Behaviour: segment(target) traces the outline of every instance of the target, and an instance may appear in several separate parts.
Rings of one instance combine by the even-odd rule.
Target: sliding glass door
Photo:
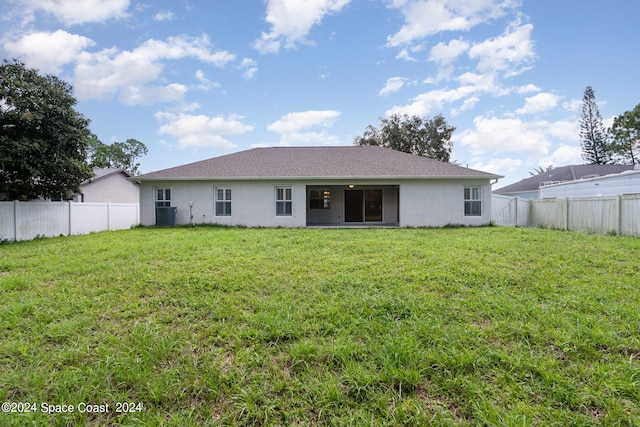
[[[382,189],[366,189],[364,190],[358,189],[356,190],[345,190],[345,222],[382,222],[383,218],[382,211]]]

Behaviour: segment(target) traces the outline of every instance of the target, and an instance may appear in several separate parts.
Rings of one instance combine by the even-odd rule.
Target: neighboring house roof
[[[123,173],[127,178],[132,176],[130,173],[123,169],[117,168],[93,168],[94,177],[82,183],[82,185],[88,184],[99,180],[107,178],[109,176],[120,173]]]
[[[540,188],[539,193],[539,198],[568,197],[593,197],[636,194],[640,193],[640,169],[635,170],[627,170],[620,173],[565,182],[547,185]]]
[[[136,176],[136,180],[149,180],[172,179],[178,180],[225,179],[331,178],[481,178],[496,179],[502,176],[466,168],[452,164],[376,146],[337,146],[335,147],[284,147],[256,148],[142,175]]]
[[[494,190],[493,193],[506,195],[516,193],[530,192],[537,191],[541,186],[545,184],[565,182],[574,180],[621,173],[627,170],[633,170],[634,165],[571,165],[569,166],[558,167],[507,186]]]

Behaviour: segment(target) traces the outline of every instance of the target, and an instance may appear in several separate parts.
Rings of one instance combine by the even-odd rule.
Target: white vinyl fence
[[[601,197],[562,198],[542,199],[524,199],[493,195],[492,200],[492,221],[498,225],[550,228],[600,234],[612,233],[640,237],[640,195],[625,195]]]
[[[491,205],[492,211],[491,218],[494,223],[498,225],[526,227],[529,226],[529,199],[524,199],[498,195],[493,195]]]
[[[85,203],[63,202],[24,202],[12,201],[10,202],[0,202],[0,240],[29,240],[38,237],[49,237],[63,235],[72,235],[111,230],[127,229],[139,224],[139,204],[111,203]]]

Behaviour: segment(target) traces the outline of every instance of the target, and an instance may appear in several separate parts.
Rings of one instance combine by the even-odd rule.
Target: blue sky
[[[141,171],[148,172],[260,146],[351,145],[369,124],[378,125],[380,117],[396,112],[426,117],[441,114],[455,127],[452,160],[476,169],[506,175],[495,188],[520,180],[539,166],[581,164],[578,121],[585,87],[592,86],[605,123],[640,103],[638,29],[640,2],[628,0],[560,0],[263,0],[176,1],[92,0],[4,0],[0,5],[0,49],[2,58],[17,58],[44,73],[55,74],[73,85],[80,112],[91,120],[91,129],[105,144],[135,138],[146,144],[150,153],[141,160]]]

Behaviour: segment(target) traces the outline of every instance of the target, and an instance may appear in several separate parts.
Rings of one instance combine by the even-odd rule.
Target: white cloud
[[[196,89],[204,91],[208,91],[214,88],[219,88],[220,86],[219,82],[214,82],[206,78],[203,71],[198,69],[195,73],[195,78],[200,82],[196,87]]]
[[[338,145],[340,144],[339,138],[326,132],[296,132],[292,133],[282,134],[279,143],[276,145],[283,146],[315,146]]]
[[[493,158],[487,161],[483,161],[478,159],[474,159],[469,166],[470,168],[497,174],[507,176],[511,173],[516,172],[522,167],[524,162],[520,159],[516,158]]]
[[[521,108],[515,111],[518,114],[529,114],[547,111],[554,108],[558,105],[559,98],[557,95],[550,93],[539,93],[535,95],[525,99],[525,105]]]
[[[490,117],[476,117],[474,120],[475,130],[466,130],[457,138],[461,145],[470,147],[474,155],[480,155],[490,152],[494,153],[503,152],[525,152],[539,156],[546,155],[550,144],[545,128],[541,126],[541,122],[524,122],[516,118],[501,119]]]
[[[454,89],[439,89],[427,92],[419,95],[414,99],[412,103],[402,106],[396,106],[387,111],[385,115],[402,114],[425,116],[435,111],[442,110],[445,104],[454,103],[464,99],[469,99],[477,90],[475,86],[467,85]]]
[[[396,59],[399,59],[404,60],[410,62],[417,62],[417,58],[416,60],[409,52],[409,49],[405,48],[404,48],[400,50],[400,52],[396,55]]]
[[[261,37],[254,42],[253,47],[263,54],[277,53],[283,45],[286,48],[293,48],[299,43],[308,43],[306,38],[312,27],[321,22],[325,15],[338,12],[352,0],[308,0],[304,2],[297,0],[268,0],[265,21],[271,25],[271,31],[267,33],[262,32]]]
[[[196,37],[177,36],[162,40],[150,39],[132,50],[120,50],[114,47],[96,52],[91,52],[86,49],[97,45],[94,41],[86,37],[69,33],[63,30],[52,32],[36,32],[24,35],[14,40],[4,41],[3,48],[13,56],[22,59],[28,66],[36,68],[45,73],[61,74],[65,65],[74,64],[73,86],[76,97],[80,100],[93,99],[106,99],[118,97],[120,101],[128,105],[183,101],[187,87],[178,83],[159,82],[166,61],[192,58],[221,68],[229,63],[237,61],[236,55],[224,50],[214,50],[207,36]],[[247,80],[253,78],[258,69],[255,61],[245,57],[237,66]],[[195,73],[199,83],[195,88],[199,90],[209,90],[214,87],[219,87],[218,83],[207,80],[201,70]]]
[[[563,108],[568,111],[577,112],[581,111],[582,106],[583,102],[581,99],[574,99],[569,101],[562,104]]]
[[[248,58],[243,58],[238,68],[243,71],[243,76],[246,80],[250,80],[254,78],[256,73],[258,72],[257,62],[255,60]]]
[[[470,43],[461,39],[458,39],[452,40],[447,44],[441,42],[439,43],[431,49],[431,54],[429,59],[442,65],[446,65],[451,63],[455,59],[466,52],[470,48]]]
[[[496,75],[492,73],[475,73],[467,72],[457,77],[457,81],[464,86],[472,86],[479,92],[486,92],[491,93],[497,96],[498,95],[504,94],[505,90],[500,87],[496,81]]]
[[[528,85],[521,86],[517,88],[516,87],[516,92],[520,94],[523,94],[535,92],[539,92],[541,89],[538,87],[532,84],[526,84]]]
[[[570,118],[566,118],[566,119],[554,121],[541,121],[541,125],[545,127],[547,133],[553,141],[558,141],[558,140],[570,142],[575,146],[579,146],[579,122]]]
[[[507,9],[513,7],[515,1],[509,0],[409,0],[407,1],[393,1],[388,4],[389,8],[399,9],[404,17],[405,23],[399,31],[387,37],[387,45],[393,47],[411,43],[428,36],[444,31],[466,31],[478,24],[504,15]]]
[[[116,48],[106,49],[96,53],[85,52],[79,55],[77,59],[78,63],[75,70],[75,85],[76,93],[79,99],[104,99],[114,97],[119,91],[130,92],[132,87],[140,89],[149,83],[158,80],[163,68],[163,60],[175,60],[189,57],[221,67],[234,60],[236,56],[226,51],[211,51],[208,37],[192,38],[179,36],[169,38],[165,41],[151,39],[131,51],[120,51]],[[124,96],[131,102],[134,98]],[[176,92],[167,91],[168,95]],[[168,100],[174,99],[170,96]]]
[[[514,66],[528,63],[535,59],[535,54],[531,37],[533,26],[530,24],[521,25],[516,22],[508,27],[506,31],[501,35],[497,37],[490,38],[482,42],[474,44],[469,50],[469,57],[473,59],[478,59],[477,71],[486,72],[507,71],[513,76],[522,70],[515,69]]]
[[[156,59],[180,59],[186,57],[191,57],[218,66],[223,66],[235,59],[236,56],[226,51],[210,51],[211,43],[206,35],[203,35],[199,38],[192,38],[185,36],[180,36],[170,37],[165,41],[150,39],[134,50],[133,54],[143,59],[155,60]]]
[[[562,145],[555,150],[550,156],[540,159],[540,164],[547,165],[557,165],[578,164],[582,164],[584,160],[582,158],[582,150],[578,143],[575,145]]]
[[[401,59],[410,62],[417,62],[417,59],[411,55],[420,52],[425,49],[425,44],[418,44],[407,47],[403,47],[400,51],[396,56],[396,59]]]
[[[309,110],[311,111],[289,113],[282,117],[277,121],[268,125],[267,129],[274,132],[281,134],[280,145],[288,146],[297,145],[335,145],[339,143],[338,138],[323,131],[309,131],[309,129],[318,127],[325,128],[330,128],[340,116],[340,112],[331,110]]]
[[[103,22],[111,19],[115,19],[124,17],[129,6],[131,0],[23,0],[24,5],[32,10],[40,10],[52,14],[61,22],[66,25],[82,24],[92,22]]]
[[[234,115],[210,117],[205,115],[177,114],[163,112],[159,112],[154,115],[158,121],[164,123],[157,132],[161,135],[169,135],[175,137],[180,148],[186,148],[213,147],[223,149],[229,149],[236,146],[226,138],[229,136],[235,136],[243,134],[253,130],[252,126],[242,123],[243,116]]]
[[[449,88],[445,87],[419,94],[409,104],[392,107],[386,114],[404,114],[424,116],[450,108],[450,114],[456,115],[474,108],[483,94],[490,94],[496,97],[505,96],[515,92],[522,94],[541,91],[533,84],[517,87],[505,87],[502,82],[503,78],[522,73],[535,58],[531,36],[533,25],[520,23],[522,18],[519,17],[508,25],[502,34],[476,43],[460,38],[438,43],[431,48],[429,59],[439,65],[437,77],[427,80],[431,82],[449,81],[458,83],[458,87]],[[482,1],[460,0],[396,0],[393,6],[401,9],[406,16],[409,23],[416,19],[416,26],[407,25],[398,33],[389,39],[388,45],[402,45],[403,50],[410,48],[412,43],[422,37],[453,27],[466,28],[504,14],[507,8],[514,6],[516,2],[491,0]],[[553,100],[548,97],[532,97],[526,107],[521,109],[521,113],[532,112],[545,106],[550,109]],[[457,68],[452,63],[463,55],[477,62],[476,70],[468,71],[456,75]],[[429,30],[419,31],[422,25],[440,15],[444,20],[441,26],[434,24]],[[419,17],[428,15],[427,11],[431,11],[435,14],[421,24],[418,23]]]
[[[392,93],[399,91],[405,84],[406,78],[400,77],[394,77],[387,79],[385,86],[379,92],[379,96],[386,96]]]
[[[148,105],[165,102],[181,102],[184,98],[187,88],[183,85],[174,83],[166,86],[148,86],[150,87],[132,86],[122,88],[119,99],[123,104],[130,105]]]
[[[73,61],[84,49],[95,45],[94,41],[86,37],[75,34],[71,34],[62,30],[58,30],[52,33],[48,32],[36,32],[24,35],[15,41],[9,41],[4,43],[4,47],[11,56],[19,57],[23,59],[26,64],[31,67],[36,68],[45,73],[59,73],[63,65]]]
[[[267,129],[281,134],[298,132],[301,130],[317,126],[328,127],[332,126],[335,121],[339,118],[341,112],[330,110],[309,110],[311,111],[289,113],[282,117],[277,121],[268,125]]]
[[[477,103],[480,99],[475,96],[470,97],[465,99],[460,107],[452,109],[452,116],[456,116],[461,113],[472,109]]]
[[[577,124],[571,120],[563,120],[552,122],[543,120],[529,121],[524,121],[518,118],[500,118],[481,116],[474,119],[475,129],[467,129],[459,135],[454,135],[453,139],[461,145],[469,147],[473,155],[483,155],[487,153],[504,153],[508,152],[519,153],[525,153],[532,158],[538,159],[547,156],[551,147],[562,141],[572,142],[579,146]]]
[[[169,11],[160,11],[155,14],[153,18],[154,20],[162,22],[165,21],[170,21],[174,19],[175,18],[175,14],[173,12]]]

